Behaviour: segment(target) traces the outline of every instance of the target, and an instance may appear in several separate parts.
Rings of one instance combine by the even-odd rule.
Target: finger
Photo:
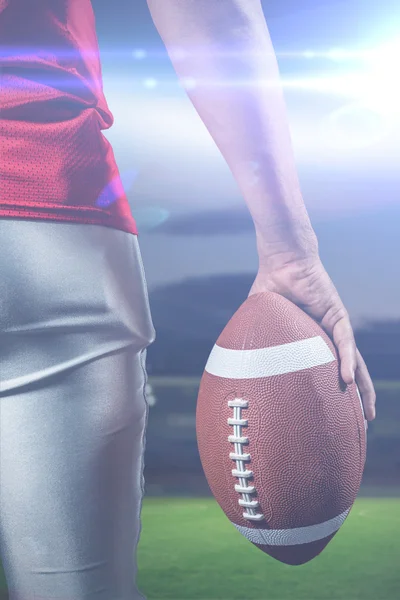
[[[376,394],[373,383],[369,374],[369,372],[365,362],[358,349],[356,349],[357,364],[356,373],[356,381],[361,397],[366,418],[369,421],[375,420],[376,414],[375,406],[376,402]]]
[[[355,373],[357,365],[356,345],[352,326],[349,318],[347,314],[336,322],[332,332],[334,342],[338,350],[340,361],[340,370],[341,376],[344,382],[349,385],[355,382]]]

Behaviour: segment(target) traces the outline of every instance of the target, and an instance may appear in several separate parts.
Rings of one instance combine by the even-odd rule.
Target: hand
[[[340,360],[340,370],[343,381],[347,384],[356,382],[361,396],[367,421],[372,421],[376,415],[375,411],[376,393],[366,365],[356,345],[353,331],[348,313],[344,306],[334,285],[318,256],[291,260],[285,265],[270,271],[265,270],[261,267],[248,296],[261,292],[269,291],[277,293],[288,299],[317,321],[330,337],[337,348]]]

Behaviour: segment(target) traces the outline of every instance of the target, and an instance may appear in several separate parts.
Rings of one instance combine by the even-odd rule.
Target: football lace
[[[236,462],[236,468],[232,470],[232,475],[239,480],[239,484],[235,484],[235,491],[243,496],[237,501],[239,505],[248,509],[243,512],[243,516],[246,520],[255,521],[260,521],[264,519],[264,515],[256,511],[259,506],[259,502],[251,498],[251,495],[256,493],[255,485],[248,485],[249,479],[253,477],[253,472],[246,467],[246,463],[251,462],[251,457],[249,453],[244,452],[243,446],[249,443],[249,438],[243,435],[242,428],[248,426],[248,420],[242,418],[241,410],[248,407],[248,401],[241,398],[236,398],[233,400],[228,401],[228,406],[234,410],[233,418],[228,418],[228,425],[233,426],[234,430],[234,434],[228,437],[228,441],[234,445],[234,451],[229,454],[230,458]]]

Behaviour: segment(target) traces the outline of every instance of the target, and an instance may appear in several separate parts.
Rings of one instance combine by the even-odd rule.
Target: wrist
[[[317,237],[308,218],[303,221],[281,221],[261,230],[256,228],[256,232],[257,248],[259,260],[259,268],[263,270],[272,271],[277,270],[291,263],[299,262],[303,261],[307,262],[315,260],[319,258],[319,250]]]

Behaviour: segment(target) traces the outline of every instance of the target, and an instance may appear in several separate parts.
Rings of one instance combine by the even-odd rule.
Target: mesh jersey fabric
[[[0,0],[0,218],[23,218],[104,225],[134,234],[138,233],[123,186],[112,148],[102,131],[110,128],[114,120],[104,95],[99,49],[91,0]]]

